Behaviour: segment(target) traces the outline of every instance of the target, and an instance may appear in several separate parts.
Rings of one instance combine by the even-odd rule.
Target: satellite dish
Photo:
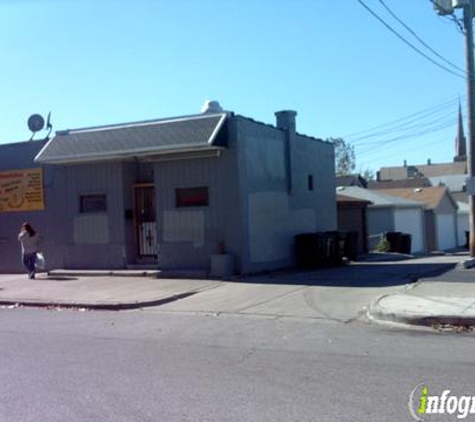
[[[29,117],[28,122],[28,126],[30,130],[34,133],[39,131],[43,129],[44,127],[45,122],[42,116],[38,114],[34,114]]]
[[[45,124],[44,120],[42,116],[38,114],[34,114],[29,117],[28,122],[28,126],[29,128],[32,132],[32,137],[29,139],[32,140],[36,132],[37,132],[43,129]]]

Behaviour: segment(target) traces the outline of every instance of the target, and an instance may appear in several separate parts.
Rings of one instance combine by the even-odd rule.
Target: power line
[[[378,152],[383,148],[386,148],[389,144],[393,144],[398,141],[400,142],[401,140],[418,138],[429,134],[434,133],[452,126],[455,124],[457,119],[452,119],[454,120],[442,122],[436,126],[434,126],[430,129],[421,131],[416,131],[406,135],[403,135],[386,140],[382,142],[378,142],[376,146],[365,146],[363,150],[358,151],[358,149],[356,150],[357,156],[366,155],[371,155]]]
[[[434,54],[446,63],[456,69],[463,73],[466,71],[446,59],[440,54],[431,47],[422,39],[404,22],[389,8],[383,0],[379,0],[379,1],[392,17],[395,19],[407,30],[425,47]]]
[[[445,109],[455,104],[464,97],[455,97],[452,99],[443,103],[410,114],[389,122],[377,125],[373,127],[348,134],[342,137],[351,141],[351,137],[355,141],[362,137],[363,134],[370,134],[375,131],[379,129],[387,128],[390,130],[396,127],[400,127],[416,120],[421,119],[434,114],[441,110],[441,109]],[[383,133],[386,131],[384,129],[377,133]]]
[[[448,118],[446,117],[443,121],[444,116],[440,116],[440,111],[438,117],[432,118],[431,114],[421,119],[415,119],[404,124],[380,132],[376,132],[366,136],[350,141],[350,142],[354,144],[358,143],[359,147],[360,146],[375,144],[381,142],[383,137],[397,133],[406,133],[406,134],[412,130],[420,130],[426,128],[430,128],[443,122],[448,121],[455,122],[458,120],[451,116]],[[380,139],[374,141],[368,141],[369,139],[377,137]],[[432,120],[428,120],[429,117]]]
[[[407,40],[394,29],[387,23],[377,14],[362,1],[364,0],[357,0],[360,5],[365,8],[368,12],[385,26],[389,30],[408,46],[415,51],[432,63],[438,67],[460,78],[465,79],[465,76],[455,72],[443,65],[437,62],[423,52],[412,44],[412,43]]]
[[[427,148],[426,144],[430,143],[431,146],[440,144],[444,142],[447,142],[447,138],[443,138],[436,141],[428,140],[425,142],[423,142],[414,148],[412,148],[404,149],[404,153],[408,152],[412,152]],[[383,160],[389,158],[394,158],[394,153],[391,154],[383,156],[379,156],[376,158],[370,159],[366,159],[365,162],[367,163],[371,163],[376,161]],[[357,158],[358,160],[359,156],[357,153]]]

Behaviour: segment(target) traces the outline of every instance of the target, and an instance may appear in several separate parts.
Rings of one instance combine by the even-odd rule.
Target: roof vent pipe
[[[201,113],[203,114],[208,113],[223,113],[223,110],[218,101],[210,100],[206,100],[203,105],[201,109]]]

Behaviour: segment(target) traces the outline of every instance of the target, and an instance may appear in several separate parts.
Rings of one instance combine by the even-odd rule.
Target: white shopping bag
[[[36,257],[36,269],[39,270],[44,270],[46,265],[45,262],[44,254],[41,252],[37,252]]]

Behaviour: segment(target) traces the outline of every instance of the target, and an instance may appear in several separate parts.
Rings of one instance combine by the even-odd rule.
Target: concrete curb
[[[191,291],[193,292],[180,293],[159,299],[144,301],[122,302],[98,302],[94,303],[88,302],[62,301],[56,300],[57,301],[30,300],[26,299],[22,300],[10,300],[0,299],[0,306],[36,307],[45,308],[53,308],[55,307],[71,309],[79,309],[77,308],[92,310],[108,310],[112,311],[127,310],[163,305],[175,301],[186,298],[195,294],[199,291]]]
[[[390,293],[381,296],[372,301],[367,311],[367,315],[370,320],[376,322],[386,322],[416,326],[430,327],[443,325],[460,326],[475,326],[475,317],[471,316],[464,317],[460,315],[442,314],[428,315],[424,316],[419,313],[388,311],[379,303],[384,299],[391,296],[399,295],[401,293]]]
[[[64,270],[58,269],[56,270],[51,270],[46,273],[50,276],[65,277],[146,277],[160,279],[196,279],[198,280],[221,279],[217,278],[209,277],[208,273],[203,271],[194,271],[178,270],[174,271],[152,270]]]

